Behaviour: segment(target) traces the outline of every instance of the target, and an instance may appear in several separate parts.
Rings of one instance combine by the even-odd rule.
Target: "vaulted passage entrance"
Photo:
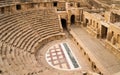
[[[66,20],[65,19],[61,19],[61,23],[64,30],[65,29],[66,31],[67,27]]]
[[[71,15],[71,20],[70,18],[71,22],[71,25],[75,24],[75,15]]]
[[[106,39],[107,35],[108,28],[102,25],[101,32],[101,37],[102,39]]]

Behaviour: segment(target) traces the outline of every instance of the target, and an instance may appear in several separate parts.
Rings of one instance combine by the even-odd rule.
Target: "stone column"
[[[67,22],[67,26],[68,30],[70,30],[70,26],[71,24],[70,20],[71,14],[71,10],[68,10],[68,17],[66,18],[68,18]]]

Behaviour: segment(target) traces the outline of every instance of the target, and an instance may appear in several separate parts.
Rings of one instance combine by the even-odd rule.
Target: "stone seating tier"
[[[61,38],[60,36],[63,36],[63,32],[60,30],[62,30],[60,26],[59,19],[57,15],[54,10],[55,9],[38,9],[40,10],[35,10],[15,13],[8,15],[9,14],[0,16],[0,70],[2,74],[3,75],[39,75],[39,74],[41,71],[42,67],[39,67],[42,65],[38,64],[38,63],[35,57],[36,47],[37,47],[40,45],[41,47],[46,38],[48,40],[52,37],[58,39],[55,37],[59,36],[58,37]],[[46,12],[45,14],[43,13]]]

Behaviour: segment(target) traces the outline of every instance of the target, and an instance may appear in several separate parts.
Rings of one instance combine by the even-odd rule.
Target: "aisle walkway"
[[[71,28],[71,32],[74,36],[78,36],[74,38],[76,38],[76,40],[77,38],[83,48],[85,49],[86,53],[89,53],[87,54],[91,57],[89,58],[95,59],[93,60],[97,63],[95,64],[100,66],[97,67],[101,68],[105,73],[106,71],[112,75],[119,72],[120,70],[120,60],[115,57],[111,52],[108,52],[110,51],[106,49],[99,41],[99,40],[89,35],[83,28],[77,27],[73,27]],[[110,75],[108,74],[106,74],[108,75]]]

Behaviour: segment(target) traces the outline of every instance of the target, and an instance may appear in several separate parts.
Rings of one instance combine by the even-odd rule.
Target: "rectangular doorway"
[[[103,25],[101,27],[101,37],[102,39],[106,39],[107,38],[107,34],[108,28]]]

